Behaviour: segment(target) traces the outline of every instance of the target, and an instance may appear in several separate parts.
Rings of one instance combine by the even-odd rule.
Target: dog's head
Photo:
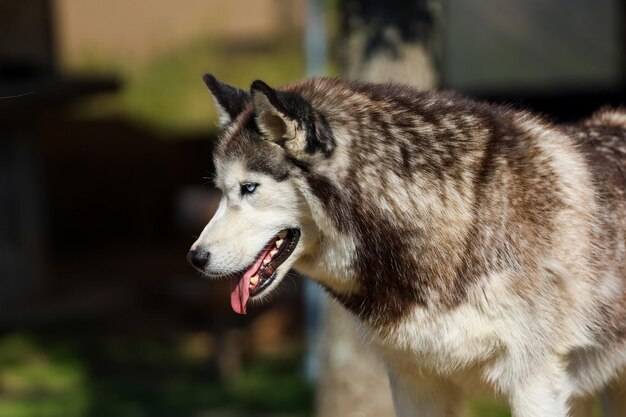
[[[329,151],[329,144],[325,142],[323,120],[298,94],[273,89],[261,81],[255,81],[249,92],[222,83],[210,75],[205,75],[204,80],[213,96],[220,115],[221,137],[214,153],[216,173],[215,184],[223,193],[218,210],[191,248],[188,257],[191,264],[209,277],[227,277],[231,279],[231,304],[236,313],[245,314],[247,301],[261,299],[275,289],[288,271],[299,258],[312,251],[319,236],[306,201],[297,184],[297,173],[303,169],[302,165],[311,162],[321,154]]]

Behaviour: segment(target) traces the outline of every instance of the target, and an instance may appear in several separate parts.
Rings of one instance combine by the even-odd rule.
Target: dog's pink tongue
[[[263,255],[258,257],[254,264],[247,270],[241,278],[234,277],[231,282],[231,306],[234,311],[239,314],[246,314],[246,305],[249,298],[249,290],[251,277],[258,272],[264,257],[267,252],[267,250]]]
[[[252,273],[249,269],[241,278],[234,277],[231,282],[231,306],[234,311],[239,314],[246,314],[246,305],[249,298],[249,290],[250,280]]]
[[[231,306],[234,311],[239,314],[246,314],[246,305],[249,298],[249,289],[251,277],[258,271],[264,256],[260,256],[255,262],[244,274],[241,278],[233,278],[231,282]]]

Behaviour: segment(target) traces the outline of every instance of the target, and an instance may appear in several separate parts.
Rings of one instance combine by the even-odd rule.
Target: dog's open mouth
[[[290,228],[280,232],[270,240],[259,254],[255,260],[247,269],[233,277],[231,283],[231,305],[233,310],[239,314],[246,314],[246,305],[249,298],[257,295],[264,291],[271,283],[275,277],[277,268],[289,257],[297,245],[300,235],[300,230],[295,228]]]

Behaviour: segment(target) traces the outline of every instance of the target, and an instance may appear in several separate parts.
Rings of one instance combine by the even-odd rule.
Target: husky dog
[[[356,317],[387,365],[398,416],[459,416],[464,393],[482,390],[506,398],[515,417],[559,417],[584,415],[589,397],[600,391],[613,416],[626,416],[626,112],[605,110],[577,125],[555,125],[529,113],[478,102],[447,92],[419,92],[405,86],[373,84],[329,78],[312,79],[276,89],[256,80],[248,92],[222,83],[209,74],[203,77],[219,108],[222,134],[215,150],[216,186],[224,193],[218,210],[187,255],[192,264],[210,278],[231,277],[231,304],[236,313],[246,313],[247,303],[261,300],[274,290],[291,267],[312,278]]]

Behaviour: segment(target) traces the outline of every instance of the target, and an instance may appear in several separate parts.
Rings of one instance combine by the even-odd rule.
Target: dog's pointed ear
[[[302,133],[299,128],[299,123],[289,102],[289,98],[287,94],[273,89],[265,83],[259,80],[255,80],[251,86],[251,92],[253,100],[256,117],[256,123],[262,135],[267,139],[274,142],[288,142],[296,140]]]
[[[237,117],[251,100],[250,93],[244,90],[231,86],[220,81],[211,74],[205,74],[202,78],[212,95],[214,99],[219,115],[219,124],[222,129],[224,127]]]
[[[281,146],[294,158],[302,162],[311,163],[318,158],[325,158],[331,155],[335,144],[331,129],[324,116],[316,111],[303,97],[296,93],[277,90],[258,80],[252,83],[251,92],[256,118],[257,127],[264,138]]]

